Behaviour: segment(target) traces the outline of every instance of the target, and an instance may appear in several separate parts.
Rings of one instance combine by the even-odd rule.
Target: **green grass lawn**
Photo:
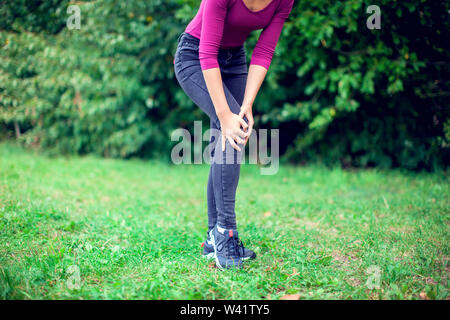
[[[220,270],[201,257],[200,245],[206,234],[206,184],[209,167],[196,165],[178,166],[143,160],[111,160],[92,157],[50,158],[7,144],[0,144],[0,297],[6,299],[279,299],[287,295],[302,299],[447,299],[449,284],[449,247],[450,185],[445,174],[417,174],[394,171],[367,170],[355,171],[329,170],[316,167],[297,167],[281,166],[279,173],[273,176],[261,176],[257,166],[246,165],[242,167],[236,207],[240,235],[245,245],[257,252],[257,260],[245,263],[243,270]]]

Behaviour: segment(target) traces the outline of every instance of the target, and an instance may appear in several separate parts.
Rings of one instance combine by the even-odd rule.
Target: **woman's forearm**
[[[223,87],[221,75],[219,68],[212,68],[210,69],[203,70],[204,79],[207,87],[217,115],[219,119],[222,119],[230,113],[232,113],[228,105]]]
[[[267,69],[259,65],[255,65],[251,64],[249,69],[243,102],[242,106],[252,106],[258,92],[267,73]]]

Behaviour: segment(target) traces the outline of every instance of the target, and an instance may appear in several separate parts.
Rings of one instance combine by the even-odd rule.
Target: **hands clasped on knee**
[[[241,109],[240,115],[235,114],[230,111],[220,116],[219,117],[221,127],[222,137],[222,151],[225,151],[225,145],[227,140],[234,149],[241,151],[241,149],[237,144],[244,144],[248,139],[248,137],[251,133],[251,128],[243,118],[248,112],[248,111]],[[253,125],[253,117],[252,121],[251,125]]]

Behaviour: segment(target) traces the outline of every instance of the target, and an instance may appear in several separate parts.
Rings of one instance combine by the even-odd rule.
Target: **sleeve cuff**
[[[250,65],[258,65],[263,67],[267,69],[268,71],[271,61],[269,61],[265,59],[254,57],[253,56],[250,62]]]
[[[217,59],[213,59],[209,58],[211,59],[200,59],[200,61],[201,69],[204,70],[215,68],[219,68],[219,65]]]

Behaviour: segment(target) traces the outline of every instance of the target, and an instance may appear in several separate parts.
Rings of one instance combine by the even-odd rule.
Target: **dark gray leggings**
[[[221,227],[227,229],[236,229],[235,198],[240,172],[240,161],[244,149],[242,144],[238,144],[242,151],[238,152],[226,141],[225,153],[221,149],[221,135],[217,135],[218,139],[211,135],[211,142],[214,146],[211,152],[211,165],[207,188],[208,220],[208,230],[212,229],[216,223]],[[204,79],[199,60],[199,39],[183,31],[179,38],[174,61],[174,68],[176,77],[181,87],[192,100],[198,106],[209,116],[211,129],[220,130],[220,122],[217,116]],[[226,99],[232,112],[238,115],[244,96],[248,72],[244,45],[229,49],[219,49],[218,58]]]

